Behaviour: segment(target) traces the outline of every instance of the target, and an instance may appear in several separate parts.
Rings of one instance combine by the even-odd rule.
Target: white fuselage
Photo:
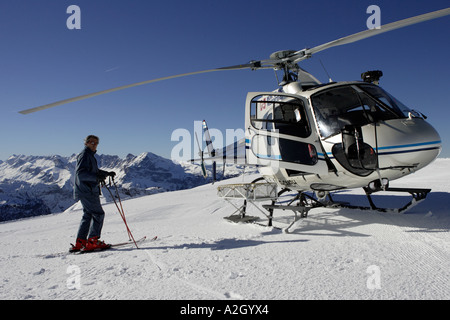
[[[392,181],[422,168],[430,163],[439,155],[441,148],[441,138],[435,129],[420,116],[408,109],[394,98],[377,86],[361,82],[340,82],[302,91],[300,87],[291,84],[281,92],[248,94],[246,108],[246,155],[248,163],[259,165],[260,173],[269,181],[294,190],[322,190],[329,191],[345,188],[365,187],[372,181],[382,178]],[[349,137],[358,141],[352,145],[345,141],[344,132],[348,129],[353,130]]]

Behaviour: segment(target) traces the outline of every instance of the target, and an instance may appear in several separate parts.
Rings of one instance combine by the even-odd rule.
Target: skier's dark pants
[[[105,214],[103,210],[98,196],[91,196],[87,197],[79,197],[82,204],[84,213],[79,227],[77,238],[84,239],[95,237],[100,237],[104,219]]]

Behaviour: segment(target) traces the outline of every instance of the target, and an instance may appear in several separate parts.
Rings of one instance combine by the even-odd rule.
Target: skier
[[[87,251],[108,249],[111,245],[99,240],[104,220],[104,213],[100,201],[100,182],[105,180],[108,176],[115,177],[115,171],[105,171],[98,168],[97,162],[94,156],[96,152],[99,142],[99,138],[94,135],[88,135],[85,140],[85,148],[77,157],[77,161],[75,174],[74,191],[74,196],[75,200],[80,200],[83,207],[83,214],[79,228],[75,245],[70,248],[69,252]]]

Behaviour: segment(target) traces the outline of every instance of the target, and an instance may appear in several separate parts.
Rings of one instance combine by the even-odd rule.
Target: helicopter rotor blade
[[[43,110],[54,107],[73,102],[81,100],[86,99],[100,95],[109,93],[129,88],[143,85],[156,82],[187,76],[205,73],[218,71],[229,70],[234,70],[232,69],[223,69],[220,68],[216,69],[212,69],[180,74],[144,81],[122,86],[117,87],[105,90],[83,95],[71,98],[40,106],[20,111],[18,112],[22,114],[27,114]]]
[[[330,48],[355,42],[361,40],[383,33],[411,25],[445,16],[450,14],[450,8],[440,10],[405,19],[390,23],[382,26],[378,29],[371,29],[367,30],[357,33],[323,44],[310,49],[304,49],[293,53],[290,57],[293,62],[296,63],[302,60],[308,59],[311,55],[324,50]]]
[[[326,49],[333,47],[351,43],[393,30],[414,24],[448,15],[450,14],[450,8],[444,9],[406,19],[384,25],[377,29],[373,29],[367,30],[335,40],[315,47],[310,49],[303,49],[299,51],[280,51],[281,54],[275,55],[266,60],[254,61],[244,64],[205,70],[175,75],[144,81],[96,92],[75,97],[36,107],[19,111],[22,114],[28,114],[69,103],[129,88],[166,80],[205,73],[221,71],[249,69],[253,70],[262,69],[277,69],[293,64],[311,57],[311,55]]]
[[[213,72],[233,70],[252,69],[252,70],[273,68],[276,63],[281,61],[280,60],[276,60],[268,59],[270,60],[252,61],[246,64],[236,65],[205,70],[187,73],[180,74],[158,78],[126,85],[92,93],[58,101],[48,104],[19,111],[19,113],[24,115],[47,109],[65,104],[82,100],[101,95],[113,92],[147,84],[177,78],[199,74]]]
[[[264,60],[260,61],[251,61],[246,64],[236,65],[211,69],[180,74],[158,78],[126,85],[113,88],[88,94],[83,95],[71,98],[62,100],[48,104],[40,106],[19,111],[19,113],[26,115],[35,112],[47,109],[65,104],[82,100],[101,95],[113,92],[147,84],[177,78],[205,73],[222,71],[233,70],[251,69],[254,70],[259,69],[270,68],[274,67],[270,63],[271,60]],[[263,66],[268,63],[269,61],[269,66]]]

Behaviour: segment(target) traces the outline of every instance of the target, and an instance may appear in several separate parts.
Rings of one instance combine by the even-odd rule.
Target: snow
[[[433,164],[416,173],[391,183],[393,187],[433,188],[428,197],[405,214],[343,209],[312,208],[307,218],[295,223],[288,234],[276,228],[252,224],[234,224],[222,218],[234,212],[233,207],[217,196],[217,185],[206,185],[187,190],[162,193],[124,201],[123,205],[129,226],[136,238],[158,236],[157,241],[146,241],[138,251],[131,246],[118,249],[81,255],[71,255],[65,253],[74,239],[82,213],[80,205],[76,204],[64,212],[0,224],[0,275],[0,299],[186,299],[190,300],[219,299],[425,299],[450,299],[450,210],[447,205],[450,201],[450,159],[437,159]],[[127,240],[126,229],[113,203],[105,203],[104,207],[106,214],[102,237],[105,241],[113,243]],[[274,225],[283,228],[289,224],[293,216],[291,212],[274,211]],[[409,200],[403,195],[396,196],[374,196],[376,202],[388,206],[396,202]],[[340,192],[339,196],[358,201],[363,200],[362,190]],[[250,182],[257,176],[251,175],[219,182],[220,184]],[[249,209],[251,215],[261,215],[257,210]]]

